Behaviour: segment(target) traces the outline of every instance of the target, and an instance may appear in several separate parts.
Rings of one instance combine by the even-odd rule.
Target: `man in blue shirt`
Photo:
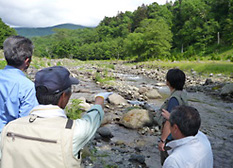
[[[5,125],[9,122],[20,117],[27,116],[32,108],[38,104],[35,91],[34,83],[26,77],[23,71],[26,71],[30,64],[32,57],[33,50],[33,46],[32,41],[24,37],[18,36],[11,36],[5,40],[3,44],[4,54],[5,58],[7,62],[7,66],[4,69],[0,70],[0,129],[0,133]]]

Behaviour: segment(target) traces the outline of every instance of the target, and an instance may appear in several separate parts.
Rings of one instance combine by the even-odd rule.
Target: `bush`
[[[233,55],[228,55],[226,58],[226,60],[231,60],[229,61],[233,62]]]
[[[212,55],[211,53],[211,60],[221,60],[221,57],[220,56],[213,53]]]

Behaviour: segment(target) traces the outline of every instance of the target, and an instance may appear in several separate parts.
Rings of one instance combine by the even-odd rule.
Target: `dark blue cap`
[[[70,76],[70,72],[64,67],[60,66],[55,66],[51,67],[45,68],[37,72],[35,76],[35,86],[37,91],[43,91],[43,93],[48,94],[55,94],[61,92],[70,87],[71,87],[72,84],[78,84],[79,82],[79,80]]]

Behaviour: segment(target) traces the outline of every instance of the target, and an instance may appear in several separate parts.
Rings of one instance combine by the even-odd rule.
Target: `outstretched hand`
[[[163,109],[162,110],[162,116],[167,120],[169,120],[170,116],[170,114],[167,110]]]
[[[94,97],[100,97],[104,99],[105,100],[112,94],[114,93],[112,92],[101,92],[103,93],[99,93]]]

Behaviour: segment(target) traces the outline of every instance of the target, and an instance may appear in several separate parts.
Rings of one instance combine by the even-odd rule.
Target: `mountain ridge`
[[[54,26],[44,27],[32,27],[34,28],[26,27],[22,27],[14,28],[16,31],[18,35],[24,36],[29,38],[39,36],[45,36],[50,35],[54,33],[56,33],[52,30],[56,28],[59,29],[76,29],[89,28],[93,28],[91,27],[90,27],[79,25],[67,23],[65,24],[59,24]]]

